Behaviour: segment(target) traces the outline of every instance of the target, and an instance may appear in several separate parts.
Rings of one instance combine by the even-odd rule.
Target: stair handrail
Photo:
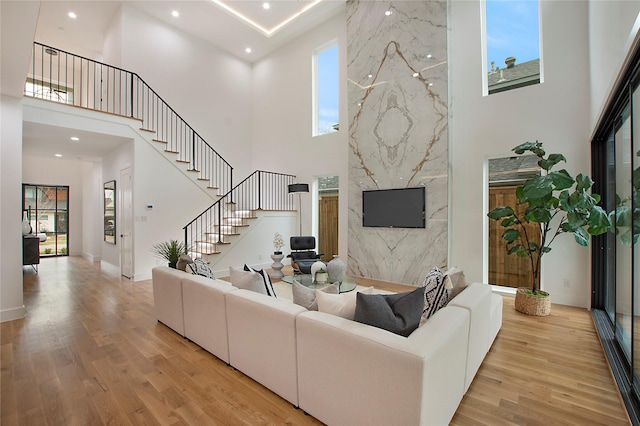
[[[174,116],[179,119],[193,136],[192,142],[194,145],[196,136],[215,156],[215,157],[223,162],[229,170],[228,183],[228,187],[223,189],[223,191],[233,186],[232,180],[233,168],[226,159],[225,159],[190,125],[152,88],[137,73],[115,66],[98,61],[38,42],[34,40],[34,48],[32,54],[32,84],[36,82],[36,49],[39,45],[41,52],[50,54],[50,57],[57,56],[62,52],[65,56],[65,75],[64,86],[60,85],[64,82],[60,79],[55,82],[51,80],[54,72],[51,59],[49,62],[49,87],[50,91],[54,88],[59,89],[63,86],[66,90],[70,87],[75,90],[75,67],[72,73],[72,86],[67,85],[69,76],[66,69],[68,57],[74,58],[103,67],[121,72],[131,76],[129,90],[126,95],[131,95],[124,107],[130,107],[130,114],[121,114],[118,112],[111,112],[118,115],[125,116],[140,120],[144,123],[151,120],[149,117],[149,108],[147,108],[147,119],[145,120],[144,102],[142,102],[143,107],[142,111],[135,106],[140,106],[141,102],[136,98],[134,98],[134,77],[147,90]],[[89,95],[86,93],[87,99],[86,108],[101,111],[109,112],[109,101],[107,98],[107,111],[101,108],[95,108],[95,98],[94,101],[94,108],[90,108],[90,103]],[[82,107],[82,91],[84,88],[81,83],[80,88],[80,101],[76,104],[76,97],[73,98],[72,105]],[[42,73],[40,82],[45,83],[44,55],[42,54],[42,65],[40,69]],[[191,153],[193,158],[189,161],[195,171],[197,163],[195,157],[195,148]],[[57,62],[57,77],[60,78],[60,61]],[[87,70],[87,80],[89,80],[91,70]],[[87,91],[90,91],[89,81],[87,81]],[[83,73],[82,62],[80,64],[81,68],[80,72]],[[25,95],[29,96],[26,90],[25,84]],[[108,86],[109,82],[107,80],[107,91],[109,90]],[[129,79],[124,81],[129,84]],[[160,128],[159,123],[154,123]],[[147,106],[152,105],[148,101]],[[111,103],[115,110],[115,104]],[[56,90],[59,94],[63,92]],[[71,63],[75,66],[75,61]],[[47,88],[43,84],[42,88]],[[154,131],[159,132],[159,128]],[[119,91],[120,96],[123,92]],[[38,96],[31,95],[33,98]],[[70,104],[65,101],[64,104]],[[145,129],[149,131],[154,129]],[[114,76],[114,84],[115,82],[115,74]],[[95,94],[95,87],[93,87],[94,91]],[[100,100],[102,104],[102,97]]]

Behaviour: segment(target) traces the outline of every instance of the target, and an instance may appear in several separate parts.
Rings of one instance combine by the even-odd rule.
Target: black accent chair
[[[291,260],[291,264],[294,270],[294,274],[311,274],[311,265],[317,261],[321,260],[322,253],[317,254],[315,250],[316,244],[315,236],[292,236],[290,239],[290,247],[292,251],[288,256]]]

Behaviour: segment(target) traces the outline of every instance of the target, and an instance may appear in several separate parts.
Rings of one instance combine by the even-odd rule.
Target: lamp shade
[[[288,187],[288,193],[296,193],[309,192],[309,186],[308,184],[300,183],[296,183],[294,184],[289,184]]]

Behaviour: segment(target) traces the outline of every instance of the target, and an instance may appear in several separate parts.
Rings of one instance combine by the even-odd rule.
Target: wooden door
[[[326,262],[330,261],[334,255],[338,255],[338,196],[329,196],[323,195],[319,201],[319,221],[318,225],[319,235],[319,253],[323,253],[322,260]]]
[[[501,237],[505,230],[497,221],[489,220],[489,283],[492,284],[510,287],[531,287],[532,279],[532,272],[531,263],[529,257],[520,258],[514,254],[508,255],[505,247],[506,241]],[[515,206],[517,198],[515,192],[517,186],[501,186],[499,187],[490,187],[489,192],[489,211],[498,206]],[[530,223],[525,225],[530,239],[538,243],[540,242],[540,227],[535,223]]]

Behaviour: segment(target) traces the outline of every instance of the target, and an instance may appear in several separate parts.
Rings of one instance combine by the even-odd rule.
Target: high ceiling
[[[41,5],[36,34],[37,41],[95,59],[101,55],[105,34],[122,5],[134,7],[144,13],[216,46],[248,62],[255,62],[282,46],[286,43],[344,9],[345,0],[271,0],[269,10],[263,7],[264,1],[244,0],[182,0],[148,1],[144,0],[122,1],[103,1],[99,0],[71,1],[44,0]],[[68,17],[69,11],[77,14],[75,19]],[[251,54],[244,51],[247,47],[251,48]],[[172,11],[178,12],[179,16],[173,17]],[[242,15],[245,20],[232,12]]]
[[[271,0],[269,10],[263,8],[264,1],[240,0],[214,0],[116,1],[86,0],[82,1],[65,1],[43,0],[39,12],[35,40],[70,52],[94,59],[101,60],[105,35],[121,7],[125,4],[222,49],[247,62],[255,62],[344,9],[345,0],[324,0],[319,2],[306,0]],[[46,125],[23,122],[23,152],[30,156],[53,158],[55,154],[62,155],[62,159],[92,161],[100,161],[102,156],[126,141],[126,139]],[[224,7],[233,9],[258,25],[253,26]],[[305,8],[309,9],[280,28],[275,28]],[[77,14],[75,19],[68,17],[69,11]],[[178,17],[171,16],[174,10],[180,13]],[[78,137],[80,141],[71,141],[71,136]],[[252,49],[251,54],[244,51],[248,46]]]

